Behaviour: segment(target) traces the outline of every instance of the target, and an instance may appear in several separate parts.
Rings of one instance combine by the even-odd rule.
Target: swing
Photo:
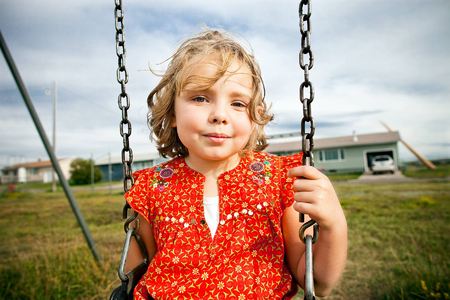
[[[118,275],[121,281],[121,285],[114,289],[109,300],[133,300],[133,289],[146,271],[149,261],[145,246],[137,233],[139,225],[138,213],[134,212],[128,217],[129,205],[126,201],[123,209],[124,227],[126,235],[118,270]],[[309,80],[309,70],[313,67],[314,59],[310,43],[310,34],[311,0],[300,0],[299,11],[301,39],[301,49],[299,53],[299,64],[304,73],[304,79],[299,88],[300,98],[303,108],[303,117],[301,121],[302,148],[303,154],[303,165],[314,166],[313,155],[313,147],[314,125],[311,110],[311,104],[314,98],[314,92],[312,84]],[[129,191],[134,182],[132,175],[133,152],[129,144],[129,138],[132,128],[131,123],[128,119],[128,110],[130,106],[130,101],[125,87],[128,80],[128,75],[125,64],[125,58],[126,52],[125,48],[122,0],[115,0],[116,53],[118,57],[117,80],[121,87],[121,91],[118,97],[118,105],[122,114],[122,119],[120,123],[120,134],[123,140],[122,158],[124,179],[123,184],[124,192]],[[305,278],[304,299],[310,300],[315,299],[313,275],[313,261],[312,244],[316,242],[318,238],[319,228],[317,223],[312,219],[302,225],[299,231],[299,237],[305,244]],[[129,253],[140,256],[141,260],[134,258],[133,269],[126,271],[127,258]],[[313,235],[305,234],[307,228],[313,226]],[[304,223],[304,214],[299,214],[299,222]],[[304,96],[309,89],[309,97]],[[307,124],[309,124],[309,132],[307,132]],[[135,225],[130,226],[131,222]]]

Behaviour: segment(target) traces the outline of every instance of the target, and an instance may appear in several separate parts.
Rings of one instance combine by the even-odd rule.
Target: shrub
[[[93,174],[93,181],[98,182],[101,180],[102,176],[101,172],[99,168],[93,165],[93,161],[91,159],[87,160],[78,158],[71,162],[70,168],[70,172],[71,176],[70,179],[70,183],[74,185],[80,185],[92,183],[92,166],[94,171]]]

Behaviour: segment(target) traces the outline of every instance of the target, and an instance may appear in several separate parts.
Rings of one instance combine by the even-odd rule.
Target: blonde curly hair
[[[148,120],[149,127],[152,132],[152,137],[156,142],[159,153],[164,157],[188,156],[188,150],[181,142],[177,133],[177,129],[172,127],[175,116],[175,100],[186,85],[186,81],[190,68],[200,59],[212,54],[218,57],[219,66],[215,75],[204,82],[202,77],[202,87],[208,88],[212,86],[227,72],[230,65],[236,60],[243,64],[247,65],[251,72],[252,78],[252,98],[248,107],[249,117],[256,125],[243,151],[260,151],[266,148],[267,144],[264,127],[273,117],[269,112],[264,100],[265,90],[260,69],[253,55],[248,53],[241,45],[225,33],[214,30],[206,30],[182,43],[178,49],[173,55],[168,66],[159,83],[150,93],[147,99],[149,109]]]

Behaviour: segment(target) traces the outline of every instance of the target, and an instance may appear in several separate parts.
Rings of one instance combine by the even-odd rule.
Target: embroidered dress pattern
[[[293,203],[292,179],[286,177],[287,169],[301,165],[301,154],[280,157],[264,153],[255,152],[242,158],[237,167],[220,175],[218,179],[219,193],[219,224],[213,240],[204,218],[203,205],[203,194],[204,176],[188,167],[182,158],[177,158],[152,168],[135,172],[135,185],[125,196],[132,208],[138,212],[152,225],[157,251],[150,264],[146,273],[136,287],[134,293],[135,299],[215,299],[289,299],[296,293],[296,287],[284,261],[284,246],[281,228],[281,220],[284,209]]]
[[[166,179],[170,178],[174,173],[172,169],[170,168],[162,168],[158,166],[155,171],[152,181],[152,188],[156,188],[160,191],[164,190],[168,185],[168,181],[167,183]]]
[[[270,162],[267,160],[263,162],[263,163],[259,161],[252,162],[250,165],[250,170],[255,173],[252,177],[253,181],[258,184],[261,185],[265,183],[270,183],[270,179],[272,176],[271,171],[267,170],[270,166]]]

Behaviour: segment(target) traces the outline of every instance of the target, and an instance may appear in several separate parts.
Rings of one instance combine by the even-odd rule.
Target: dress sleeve
[[[281,156],[280,159],[281,160],[280,167],[280,179],[281,201],[281,205],[283,210],[288,207],[292,205],[294,200],[293,183],[296,178],[291,178],[287,176],[288,170],[294,167],[301,166],[302,162],[303,153],[302,152],[287,156]]]
[[[142,215],[149,223],[152,218],[152,209],[151,192],[149,187],[151,175],[149,168],[144,170],[140,170],[133,173],[134,184],[129,191],[125,193],[124,197],[134,211],[138,212],[141,216]]]

